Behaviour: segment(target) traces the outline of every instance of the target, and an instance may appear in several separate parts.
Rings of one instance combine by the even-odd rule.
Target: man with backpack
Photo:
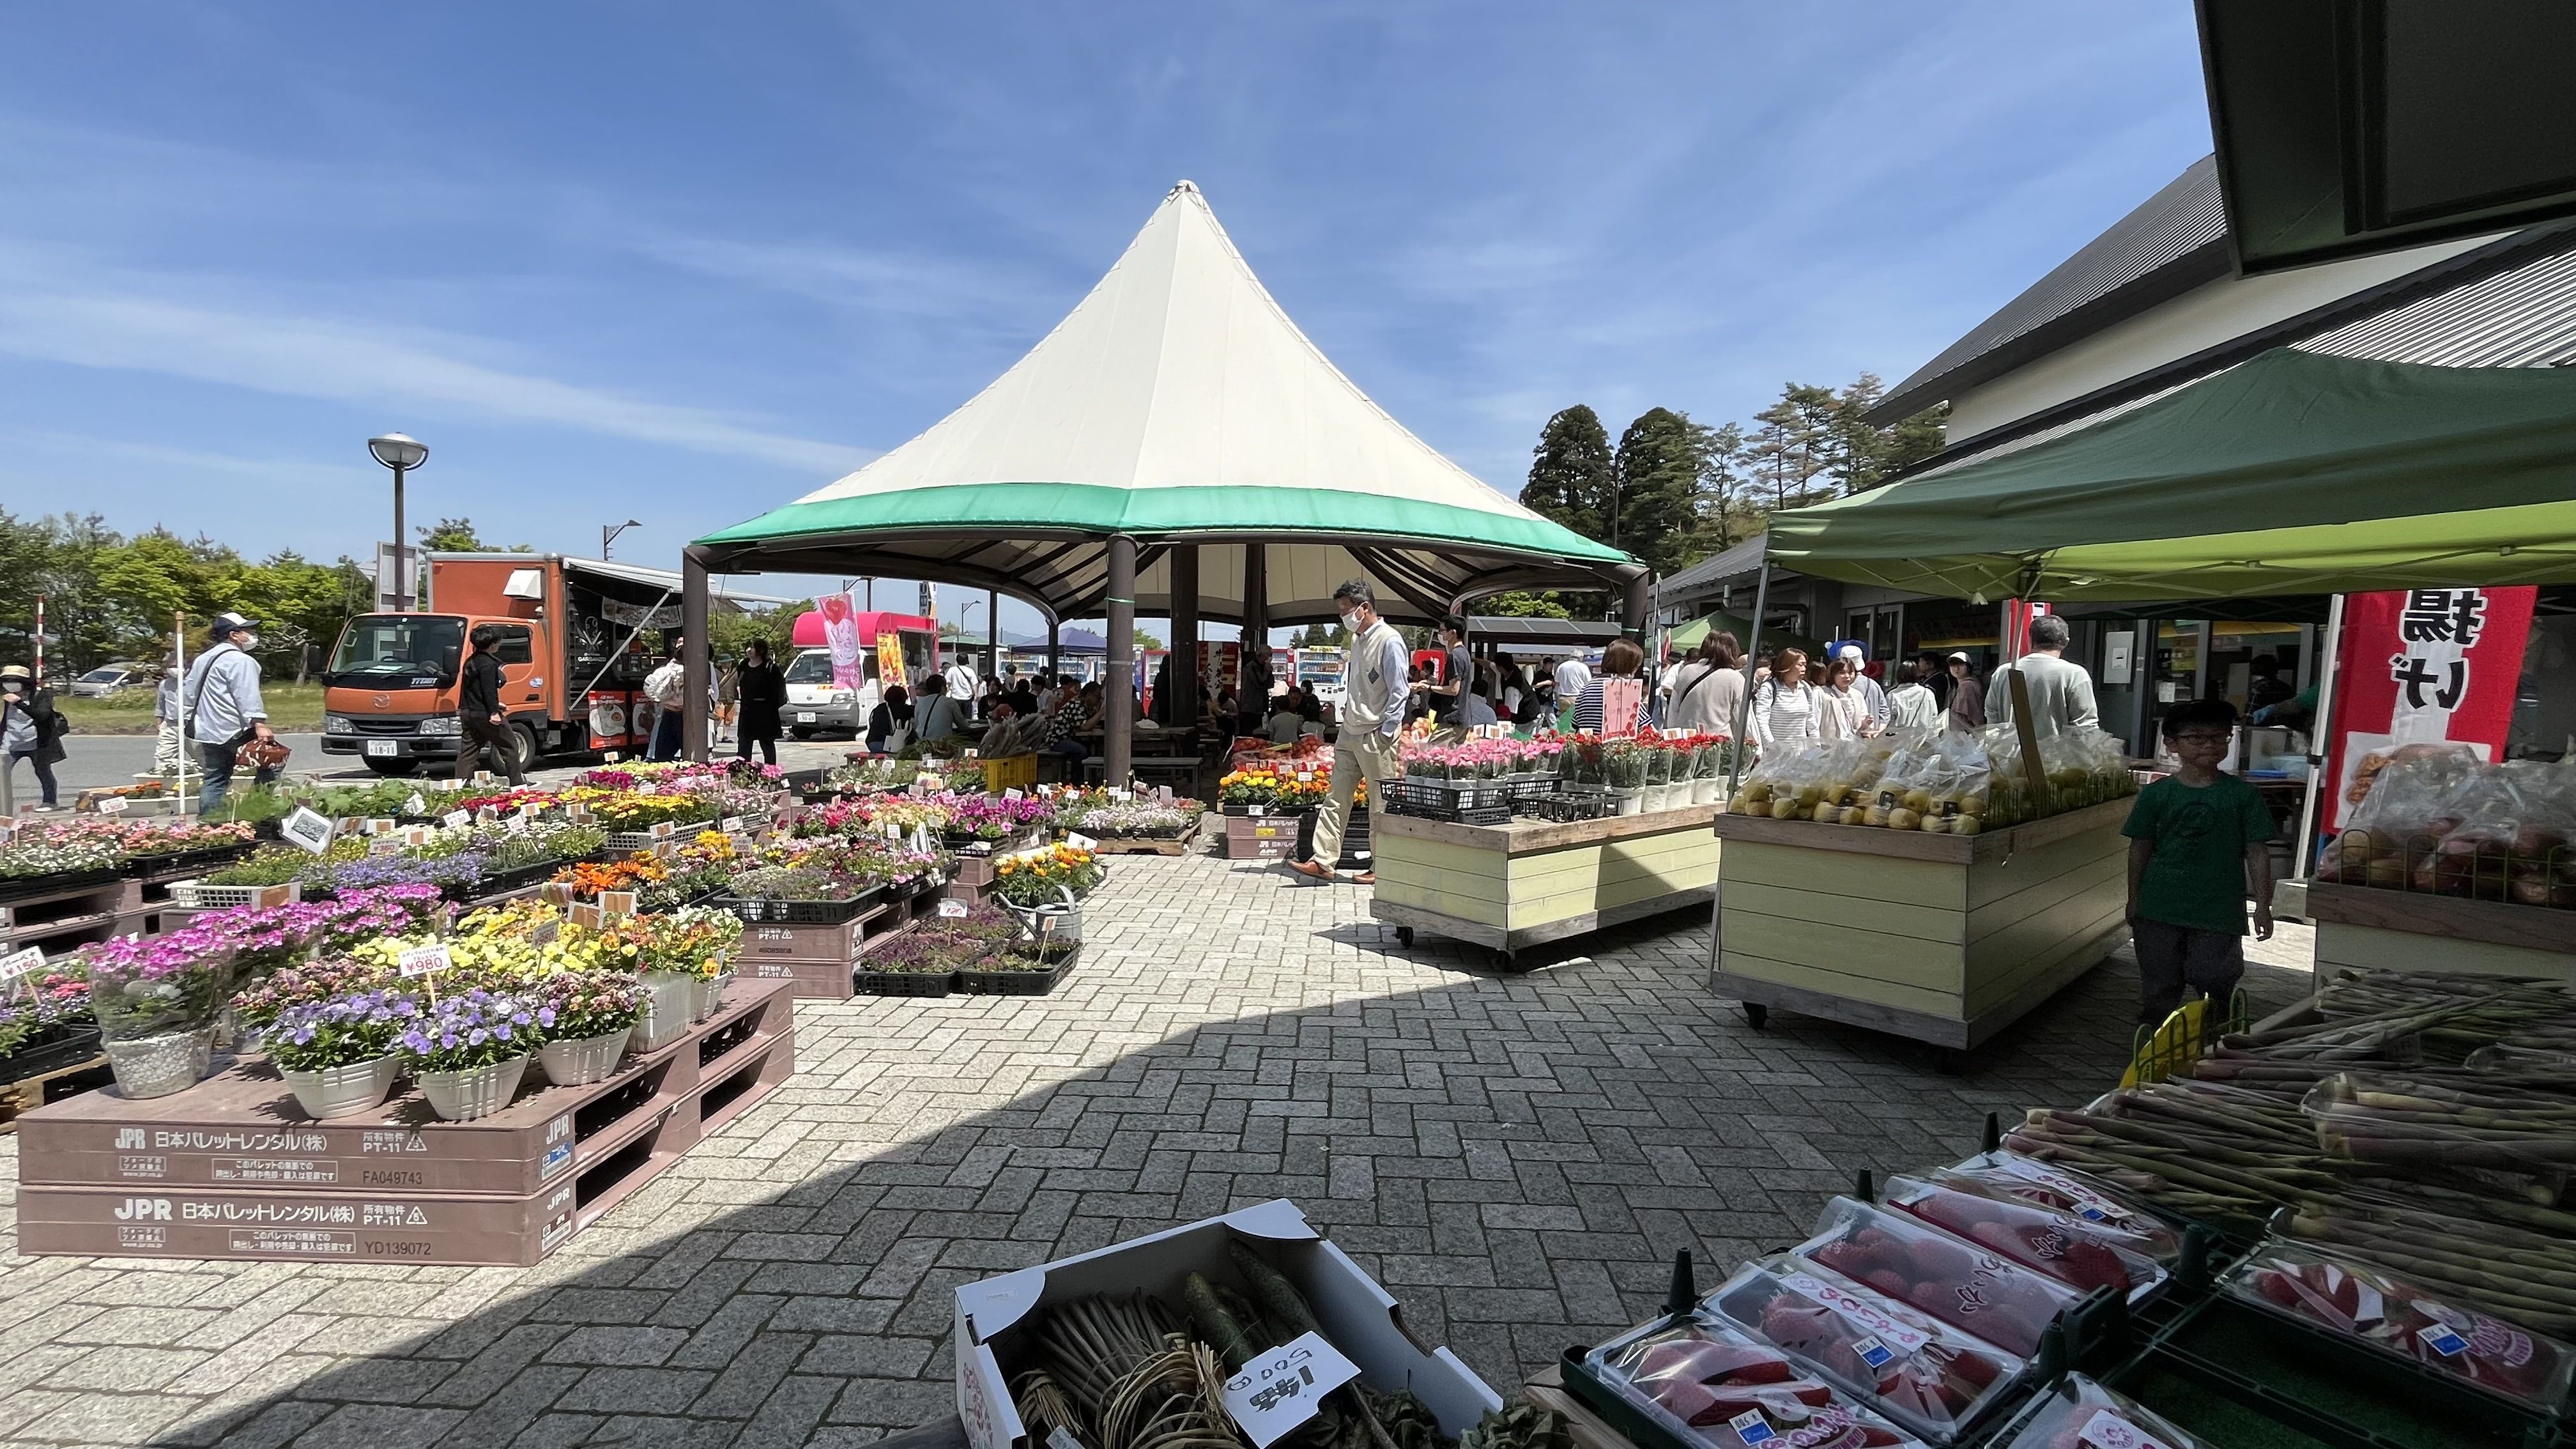
[[[260,668],[249,651],[256,646],[258,622],[234,612],[218,615],[210,632],[213,643],[194,662],[181,689],[181,707],[188,737],[198,750],[205,776],[200,803],[200,816],[214,816],[228,790],[241,748],[255,740],[266,744],[274,740],[260,690]],[[276,779],[275,767],[263,764],[255,771],[255,783],[264,784]]]

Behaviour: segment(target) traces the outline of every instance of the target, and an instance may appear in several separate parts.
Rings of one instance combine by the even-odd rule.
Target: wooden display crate
[[[94,927],[113,926],[125,915],[139,914],[144,903],[139,881],[109,873],[76,877],[60,885],[34,886],[0,901],[0,955],[30,945],[42,945],[51,953],[54,939],[81,935]]]
[[[2304,885],[2304,902],[2297,911],[2316,925],[2315,965],[2321,977],[2371,970],[2427,971],[2576,981],[2576,911],[2476,900],[2423,892],[2319,882],[2284,882],[2281,896],[2287,898],[2291,887]]]
[[[20,1118],[20,1250],[28,1253],[461,1264],[534,1264],[786,1079],[793,1069],[793,1015],[786,983],[737,979],[717,1014],[666,1048],[626,1060],[607,1081],[580,1087],[536,1087],[496,1116],[465,1123],[438,1122],[412,1090],[401,1091],[378,1112],[326,1121],[308,1119],[266,1066],[239,1066],[181,1094],[134,1103],[104,1091],[49,1104]]]
[[[1716,806],[1692,806],[1677,810],[1563,823],[1521,820],[1494,826],[1465,825],[1400,815],[1376,816],[1371,844],[1376,880],[1370,914],[1397,925],[1399,940],[1410,946],[1417,928],[1488,946],[1512,965],[1521,950],[1706,900],[1716,877],[1721,847],[1708,828]]]
[[[1720,873],[1720,968],[1711,981],[1716,993],[1741,1001],[1757,1026],[1772,1007],[1885,1031],[1950,1048],[1974,1047],[2092,968],[2127,938],[2124,824],[2133,800],[2120,799],[1975,837],[1719,815],[1714,829],[1726,843]]]
[[[1225,853],[1228,859],[1284,860],[1294,857],[1299,835],[1299,817],[1302,812],[1256,816],[1227,814],[1225,818]]]

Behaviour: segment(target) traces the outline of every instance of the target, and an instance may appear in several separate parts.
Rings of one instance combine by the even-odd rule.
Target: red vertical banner
[[[2328,829],[2339,830],[2385,762],[2408,745],[2448,743],[2467,746],[2486,761],[2500,756],[2506,744],[2538,589],[2521,587],[2424,589],[2353,594],[2346,597],[2327,771],[2334,792],[2326,817]]]

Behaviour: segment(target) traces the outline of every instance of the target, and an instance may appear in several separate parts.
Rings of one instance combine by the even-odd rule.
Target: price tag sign
[[[676,822],[665,821],[655,824],[651,829],[652,837],[657,840],[668,840],[674,835],[676,828]]]
[[[967,760],[975,760],[979,758],[979,751],[971,748],[965,750],[962,757]]]
[[[2125,1418],[2109,1409],[2097,1411],[2078,1433],[2077,1443],[2100,1449],[2171,1449],[2163,1441],[2139,1430]]]
[[[22,989],[20,983],[23,978],[42,967],[45,959],[41,948],[32,946],[0,958],[0,987],[5,987],[5,992],[0,992],[0,999],[15,997]]]
[[[1768,1421],[1762,1409],[1751,1409],[1727,1421],[1728,1426],[1748,1449],[1768,1443],[1779,1437]]]
[[[338,833],[334,823],[309,807],[299,806],[281,822],[279,829],[282,839],[317,856],[329,849]]]
[[[1107,793],[1112,800],[1123,803],[1132,800],[1132,791],[1122,788],[1110,788]]]
[[[476,770],[471,777],[473,783],[477,785],[488,785],[493,783],[494,777],[488,770]]]
[[[968,917],[969,909],[964,902],[951,899],[943,899],[938,905],[937,912],[940,917],[953,919]]]
[[[123,813],[128,809],[128,800],[122,796],[109,796],[98,801],[94,808],[97,814],[112,816]]]
[[[389,817],[369,818],[366,824],[367,833],[371,835],[383,835],[393,833],[397,828],[397,821]]]
[[[398,958],[399,975],[407,979],[440,974],[453,968],[448,946],[444,944],[434,944],[405,950]]]
[[[490,823],[498,819],[498,813],[495,807],[488,805],[480,806],[475,812],[474,818],[477,823]]]
[[[743,817],[725,817],[720,824],[721,832],[728,834],[740,834],[746,830],[747,824]]]
[[[1248,813],[1251,818],[1262,818],[1266,812],[1266,807],[1260,804],[1253,804],[1248,807]]]
[[[427,827],[409,827],[402,831],[400,838],[404,845],[414,847],[430,844],[432,833]]]
[[[503,822],[506,833],[516,836],[528,833],[531,823],[529,817],[523,814],[510,816]]]
[[[1007,802],[1017,802],[1026,798],[1024,792],[1017,788],[1008,788],[1003,793],[1003,799]]]
[[[540,806],[534,803],[523,803],[517,809],[517,815],[533,820],[540,812]]]
[[[1066,843],[1076,849],[1088,851],[1096,849],[1097,843],[1094,839],[1078,832],[1069,832],[1066,838]]]
[[[628,891],[603,891],[599,897],[599,911],[602,918],[631,917],[637,912],[637,892]]]
[[[652,796],[658,794],[659,788],[657,783],[650,780],[638,782],[634,789],[634,793],[643,796]]]
[[[443,825],[450,829],[462,828],[472,823],[472,815],[461,808],[446,813],[441,819]]]
[[[1322,1396],[1357,1377],[1360,1369],[1317,1333],[1309,1332],[1285,1345],[1254,1354],[1241,1371],[1226,1380],[1221,1391],[1226,1409],[1258,1449],[1264,1449],[1317,1414]]]
[[[1168,804],[1175,798],[1170,785],[1158,785],[1157,790],[1157,802]]]
[[[618,763],[621,758],[620,752],[611,750],[604,753],[604,762],[610,764]]]
[[[402,813],[412,816],[425,815],[427,802],[421,793],[414,791],[405,801]]]

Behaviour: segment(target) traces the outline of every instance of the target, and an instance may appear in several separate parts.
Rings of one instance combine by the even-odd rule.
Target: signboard
[[[2421,589],[2347,595],[2334,706],[2336,731],[2326,768],[2334,793],[2326,818],[2329,828],[2339,830],[2382,769],[2410,745],[2465,745],[2483,760],[2499,758],[2506,744],[2536,600],[2536,587]]]
[[[833,687],[856,690],[864,683],[864,648],[860,639],[856,603],[847,591],[816,597],[816,609],[822,619],[826,646],[831,658]]]
[[[336,830],[331,820],[305,806],[298,806],[279,826],[281,838],[312,854],[320,855],[329,849],[336,835]]]

